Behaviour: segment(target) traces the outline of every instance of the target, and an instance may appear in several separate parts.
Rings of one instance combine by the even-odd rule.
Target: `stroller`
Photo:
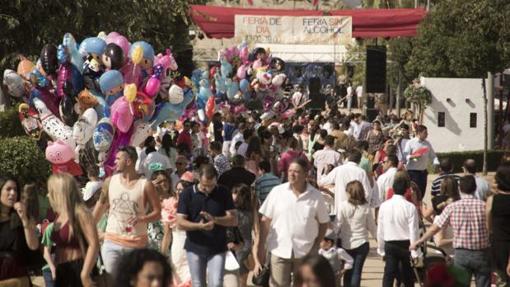
[[[434,245],[429,243],[421,247],[421,249],[423,256],[416,260],[412,260],[411,265],[413,269],[415,277],[416,282],[420,286],[424,286],[424,281],[426,277],[427,270],[432,266],[436,264],[443,264],[450,265],[451,262],[447,253],[442,249]],[[435,251],[437,252],[430,252]]]

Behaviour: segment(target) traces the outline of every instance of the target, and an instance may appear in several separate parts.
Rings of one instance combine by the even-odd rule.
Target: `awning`
[[[352,16],[353,20],[353,37],[360,38],[415,36],[417,27],[426,15],[425,9],[355,9],[353,10],[335,10],[327,12],[327,15],[336,16]],[[318,16],[325,15],[324,11],[310,10],[262,9],[254,9],[211,6],[195,5],[191,5],[191,16],[195,24],[210,38],[230,38],[234,37],[235,25],[235,15],[268,15],[291,16]]]

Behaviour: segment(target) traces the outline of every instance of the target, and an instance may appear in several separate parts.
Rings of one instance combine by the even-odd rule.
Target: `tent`
[[[343,10],[334,10],[326,12],[315,10],[306,10],[298,9],[294,10],[282,9],[259,9],[193,5],[192,4],[190,13],[195,24],[210,38],[230,38],[234,37],[235,25],[235,15],[263,15],[270,16],[274,15],[283,16],[352,16],[353,22],[353,38],[399,37],[415,36],[418,24],[423,20],[427,12],[423,9],[365,9]]]

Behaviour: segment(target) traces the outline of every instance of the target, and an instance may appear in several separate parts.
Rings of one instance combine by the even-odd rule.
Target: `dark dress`
[[[505,270],[508,262],[508,258],[510,250],[510,207],[510,194],[498,194],[494,195],[491,213],[492,225],[492,238],[491,242],[493,263],[496,270],[501,271],[502,274],[506,274]],[[506,282],[510,284],[509,276],[506,276]]]
[[[28,263],[26,259],[30,253],[30,251],[26,242],[24,230],[20,219],[14,211],[11,215],[11,219],[0,223],[0,281],[3,280],[21,277],[28,276],[28,271],[27,267]]]

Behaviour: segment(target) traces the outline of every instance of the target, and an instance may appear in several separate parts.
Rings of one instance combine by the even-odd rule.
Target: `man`
[[[255,186],[255,190],[257,198],[262,205],[265,200],[274,187],[282,183],[281,182],[280,178],[276,177],[271,171],[271,164],[267,161],[263,161],[259,163],[259,173],[262,174],[259,178],[257,178],[254,184]]]
[[[220,176],[225,172],[231,168],[228,160],[224,154],[223,156],[222,149],[222,143],[218,141],[214,141],[210,143],[209,148],[209,154],[211,157],[213,161],[214,167],[215,167],[217,171],[219,176]]]
[[[458,266],[469,274],[469,280],[471,280],[471,275],[474,274],[477,287],[486,287],[490,286],[491,276],[491,272],[488,253],[489,243],[489,238],[486,221],[485,207],[485,203],[475,197],[476,185],[476,179],[471,175],[461,177],[459,187],[461,194],[461,199],[451,203],[447,206],[439,216],[434,219],[434,223],[424,235],[410,246],[410,250],[414,250],[429,239],[449,224],[453,230],[453,246],[455,250],[454,265]]]
[[[245,169],[245,160],[243,156],[239,155],[235,155],[232,159],[232,168],[221,175],[218,180],[218,184],[226,187],[230,192],[234,186],[241,183],[251,186],[255,180],[256,176],[252,173]]]
[[[239,123],[238,129],[236,133],[234,135],[231,141],[230,146],[230,155],[232,155],[232,156],[237,154],[237,150],[236,146],[238,143],[239,142],[244,142],[244,132],[247,128],[245,123]]]
[[[445,159],[441,159],[439,167],[440,168],[440,172],[438,177],[432,182],[431,190],[431,194],[432,196],[436,196],[440,194],[440,190],[441,184],[444,178],[449,177],[453,177],[458,183],[460,178],[458,175],[457,175],[453,173],[453,166],[450,159],[448,158],[443,158]]]
[[[385,265],[382,287],[392,287],[395,279],[400,278],[402,284],[406,287],[413,287],[413,272],[410,263],[410,258],[409,245],[419,237],[418,220],[419,216],[416,207],[405,199],[404,195],[407,189],[410,188],[410,181],[406,172],[397,172],[392,186],[394,193],[392,198],[382,203],[379,209],[378,218],[377,238],[378,246],[378,253],[385,258]],[[416,258],[416,253],[414,250],[412,256]]]
[[[213,115],[213,119],[210,125],[210,129],[212,129],[211,133],[210,131],[211,137],[211,141],[215,141],[219,142],[223,144],[223,128],[222,117],[221,113],[217,112]]]
[[[329,221],[329,215],[322,194],[306,182],[306,178],[308,171],[308,163],[302,159],[298,159],[292,162],[288,170],[288,182],[275,187],[264,202],[259,211],[262,215],[260,230],[260,239],[256,251],[260,262],[265,262],[266,251],[265,246],[266,242],[271,257],[270,261],[271,275],[271,286],[291,287],[291,272],[296,276],[302,258],[308,254],[316,254],[320,243],[325,235]],[[255,270],[259,270],[261,266],[257,266]],[[296,279],[293,286],[297,286]]]
[[[324,142],[325,145],[323,149],[316,151],[313,155],[314,165],[317,169],[317,181],[319,181],[322,177],[326,175],[326,171],[329,164],[335,167],[342,163],[341,154],[333,149],[335,141],[334,137],[330,135],[327,135]]]
[[[352,102],[353,98],[354,90],[351,83],[349,83],[347,88],[346,103],[346,108],[347,108],[349,112],[351,112],[352,106]]]
[[[193,150],[193,144],[190,132],[191,126],[191,122],[187,119],[184,123],[183,130],[184,131],[180,132],[176,142],[177,147],[178,146],[185,146],[187,150],[188,153],[191,153]]]
[[[187,258],[192,280],[192,285],[198,287],[212,286],[213,287],[222,287],[225,261],[225,256],[227,249],[226,227],[232,227],[238,225],[236,212],[230,192],[222,187],[218,186],[216,182],[217,174],[213,165],[209,164],[205,164],[200,168],[199,175],[199,183],[184,190],[179,197],[177,213],[177,224],[179,228],[186,231],[186,239],[184,247],[187,253]]]
[[[101,252],[106,272],[110,275],[117,273],[115,269],[118,264],[118,260],[125,254],[136,248],[142,248],[146,247],[148,242],[147,229],[147,223],[156,221],[160,218],[161,208],[159,198],[151,181],[139,176],[135,169],[135,164],[137,160],[137,154],[135,148],[127,146],[119,149],[116,155],[115,162],[117,173],[106,180],[104,185],[101,197],[94,210],[94,219],[98,222],[107,209],[109,213],[102,249]],[[149,214],[146,210],[150,210]]]
[[[191,125],[191,131],[192,149],[192,153],[194,157],[197,157],[204,154],[203,146],[203,142],[201,136],[201,124],[198,122],[192,122]]]
[[[365,191],[365,196],[370,205],[374,207],[378,205],[378,195],[373,195],[372,189],[366,172],[358,166],[361,159],[361,154],[359,150],[352,150],[348,156],[348,161],[342,165],[335,168],[326,176],[319,181],[319,186],[324,187],[328,185],[334,185],[335,210],[335,214],[337,214],[340,203],[348,199],[345,188],[349,182],[356,180],[361,182]]]
[[[246,158],[246,153],[248,148],[248,144],[253,136],[254,136],[254,129],[250,128],[248,128],[243,131],[243,141],[237,149],[236,154],[240,155]]]
[[[463,165],[464,175],[471,175],[475,178],[476,184],[476,186],[475,197],[486,202],[488,195],[489,197],[490,189],[488,182],[485,179],[481,177],[476,175],[476,163],[474,159],[467,159],[464,163]]]
[[[439,164],[437,157],[430,143],[426,139],[428,135],[427,128],[423,125],[418,125],[416,129],[416,137],[408,141],[404,149],[407,164],[406,168],[412,181],[416,183],[420,190],[420,196],[418,199],[421,201],[425,195],[427,183],[427,178],[428,174],[427,169],[430,162],[436,165]],[[423,154],[415,154],[415,152],[419,151],[424,150]]]
[[[379,193],[379,198],[380,202],[384,202],[386,200],[386,196],[389,189],[392,188],[395,176],[398,170],[397,168],[399,163],[397,156],[393,155],[388,155],[384,160],[383,165],[383,169],[384,173],[378,177],[377,182],[378,189]]]

